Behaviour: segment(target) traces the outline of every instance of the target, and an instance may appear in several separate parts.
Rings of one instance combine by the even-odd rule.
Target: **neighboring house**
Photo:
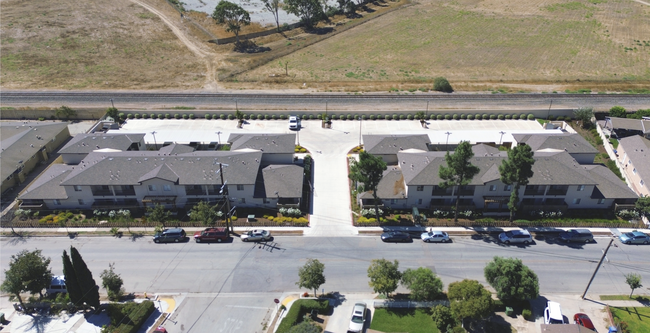
[[[227,141],[231,145],[230,150],[235,151],[245,149],[251,149],[263,151],[263,164],[289,164],[293,163],[296,143],[296,133],[289,134],[231,134]]]
[[[299,203],[302,187],[303,171],[301,167],[293,165],[285,166],[271,165],[266,167],[272,172],[266,173],[260,170],[263,166],[261,162],[263,153],[259,150],[245,149],[236,151],[201,151],[168,154],[156,151],[92,152],[77,165],[54,165],[47,170],[18,197],[22,202],[21,207],[56,209],[78,209],[143,208],[162,203],[167,209],[188,208],[201,201],[217,202],[222,200],[220,171],[227,185],[231,202],[239,207],[264,207],[275,208],[280,202]],[[256,195],[260,186],[269,189],[262,195]],[[260,173],[265,174],[258,185],[257,179]],[[182,149],[168,146],[169,151]],[[286,184],[281,184],[285,180],[291,180]]]
[[[398,153],[398,165],[384,173],[389,176],[380,182],[377,193],[385,206],[398,209],[409,209],[414,206],[419,208],[437,210],[452,210],[455,203],[457,190],[461,193],[459,205],[461,210],[481,210],[485,213],[503,214],[508,212],[507,204],[513,187],[501,182],[498,167],[507,157],[507,152],[501,152],[490,146],[479,144],[472,147],[475,155],[470,161],[481,169],[469,184],[460,188],[452,187],[445,189],[438,186],[440,182],[439,171],[441,165],[446,165],[444,152],[430,152],[412,149]],[[534,173],[527,186],[521,186],[519,195],[523,212],[556,211],[566,212],[570,210],[593,209],[612,209],[618,204],[633,204],[637,196],[607,168],[601,165],[581,165],[565,151],[536,151],[533,169]],[[360,204],[366,208],[372,205],[372,193],[359,193]]]
[[[140,134],[95,133],[89,134],[76,134],[64,147],[59,150],[65,164],[79,164],[83,158],[93,151],[110,149],[112,151],[138,151],[145,150],[144,133]]]
[[[635,119],[612,117],[606,117],[605,120],[604,128],[610,132],[612,137],[619,139],[624,138],[630,136],[639,135],[644,137],[650,139],[650,120],[642,119]]]
[[[640,196],[646,196],[650,195],[650,186],[646,183],[650,181],[650,140],[639,136],[630,136],[619,140],[619,144],[617,149],[618,155],[618,161],[628,179],[633,190]]]
[[[53,152],[70,137],[67,122],[29,122],[21,121],[19,122],[4,122],[0,123],[0,141],[1,146],[0,159],[0,170],[2,179],[1,188],[2,193],[11,188],[25,181],[27,175],[40,163],[48,160],[50,154]]]
[[[430,139],[428,135],[424,134],[425,135],[392,135],[388,136],[384,135],[364,135],[363,140],[364,144],[363,147],[365,151],[377,157],[381,157],[383,161],[390,165],[394,165],[397,164],[397,154],[398,152],[410,149],[417,149],[427,151],[429,150]]]
[[[533,151],[541,151],[547,149],[562,150],[568,152],[579,164],[588,164],[593,163],[598,152],[599,151],[595,148],[579,134],[571,133],[564,134],[512,134],[515,141],[513,148],[518,144],[525,143],[530,146]]]

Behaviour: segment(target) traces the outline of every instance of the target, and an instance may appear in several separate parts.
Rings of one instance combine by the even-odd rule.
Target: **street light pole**
[[[446,146],[446,150],[448,153],[448,143],[449,135],[453,133],[449,132],[445,132],[446,136],[447,134]]]
[[[359,123],[359,127],[360,125],[359,132],[359,146],[361,146],[362,134],[362,120],[361,116],[358,117]]]
[[[236,110],[238,110],[238,103],[237,99],[235,99],[236,107],[235,111]]]
[[[228,189],[223,176],[222,167],[223,163],[217,162],[215,162],[219,164],[219,168],[220,178],[222,185],[221,190],[222,196],[226,201],[226,205],[228,213],[226,217],[226,228],[231,232],[229,233],[234,233],[234,229],[232,226],[232,224],[230,212],[230,200],[228,194]],[[225,164],[226,167],[229,164]]]
[[[110,101],[112,105],[112,108],[114,108],[114,105],[113,100],[111,97]]]
[[[157,142],[155,136],[156,132],[157,133],[156,131],[152,131],[151,133],[153,136],[156,149],[157,151],[158,149]]]
[[[549,107],[547,114],[547,120],[549,120],[550,115],[550,111],[552,104],[552,99],[551,99]]]
[[[428,116],[429,105],[429,101],[427,99],[427,104],[426,108],[425,117],[425,119],[427,115]]]
[[[218,135],[218,144],[220,144],[220,134],[223,134],[221,133],[223,132],[219,131],[215,133]]]
[[[603,252],[603,254],[591,278],[584,292],[580,298],[584,299],[587,292],[599,269],[602,264],[603,260],[605,259],[606,255],[614,240],[614,238],[611,238],[609,243],[607,247]]]
[[[501,146],[502,142],[503,135],[507,133],[503,131],[498,132],[501,134],[500,143],[499,141],[499,146]]]

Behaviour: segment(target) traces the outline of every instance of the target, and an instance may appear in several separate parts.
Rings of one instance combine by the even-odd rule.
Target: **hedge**
[[[122,304],[118,303],[109,303],[107,310],[111,323],[108,328],[108,332],[119,333],[136,333],[145,322],[155,309],[154,303],[151,301],[144,301],[140,303],[131,302]]]
[[[278,327],[275,333],[284,333],[288,332],[293,326],[300,323],[304,315],[311,312],[311,310],[315,309],[319,311],[319,313],[324,313],[328,312],[329,304],[328,300],[314,300],[304,299],[302,300],[296,300],[292,305],[287,314]]]

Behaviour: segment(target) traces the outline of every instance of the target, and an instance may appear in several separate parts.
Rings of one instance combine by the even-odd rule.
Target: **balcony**
[[[109,189],[92,189],[92,192],[93,196],[113,196],[113,194],[111,190]]]
[[[551,186],[546,194],[549,195],[558,195],[565,196],[568,190],[568,186]]]
[[[540,187],[528,188],[528,186],[525,190],[524,195],[530,195],[535,196],[540,195],[544,195],[545,191],[545,187],[538,188]]]
[[[277,206],[279,208],[283,208],[281,207],[288,208],[299,208],[300,206],[300,198],[280,198],[278,201]]]
[[[451,196],[452,194],[452,187],[445,189],[435,186],[433,190],[431,195],[434,196]]]
[[[375,203],[374,199],[361,199],[361,208],[366,209],[375,207]],[[380,209],[384,207],[384,206],[380,199],[378,206]]]
[[[203,188],[201,187],[185,187],[186,195],[205,195],[205,192]]]
[[[636,208],[636,205],[634,204],[624,204],[614,203],[615,211],[624,210],[622,209],[632,210]],[[22,208],[22,205],[21,206]]]
[[[450,200],[443,200],[431,199],[429,210],[437,210],[448,211],[455,210],[455,203]],[[466,200],[461,199],[459,203],[459,211],[471,210],[475,210],[476,206],[472,199]]]
[[[135,190],[133,189],[116,189],[115,191],[115,195],[118,196],[135,196]]]
[[[19,208],[24,209],[40,209],[44,207],[44,203],[43,200],[22,200],[22,201],[19,206]]]
[[[475,187],[473,186],[465,186],[460,188],[460,195],[463,196],[473,196],[475,191]]]

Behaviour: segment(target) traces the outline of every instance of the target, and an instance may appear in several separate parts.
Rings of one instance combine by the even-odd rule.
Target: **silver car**
[[[507,244],[516,243],[520,243],[527,244],[532,243],[532,237],[529,231],[521,229],[516,229],[510,231],[504,232],[499,235],[499,240],[503,243]]]
[[[446,243],[451,241],[448,234],[446,232],[440,231],[431,230],[431,231],[424,233],[421,234],[421,239],[425,242],[429,243],[434,242]]]
[[[271,239],[272,237],[269,231],[267,230],[258,229],[250,231],[249,231],[245,233],[240,236],[241,240],[245,242],[252,241],[267,241]]]
[[[365,303],[356,303],[353,308],[351,320],[349,325],[348,332],[363,332],[363,330],[366,318],[366,307],[367,307]]]
[[[627,244],[649,244],[650,242],[650,236],[649,236],[644,233],[636,231],[632,231],[634,232],[630,232],[622,234],[619,238],[622,243]]]

